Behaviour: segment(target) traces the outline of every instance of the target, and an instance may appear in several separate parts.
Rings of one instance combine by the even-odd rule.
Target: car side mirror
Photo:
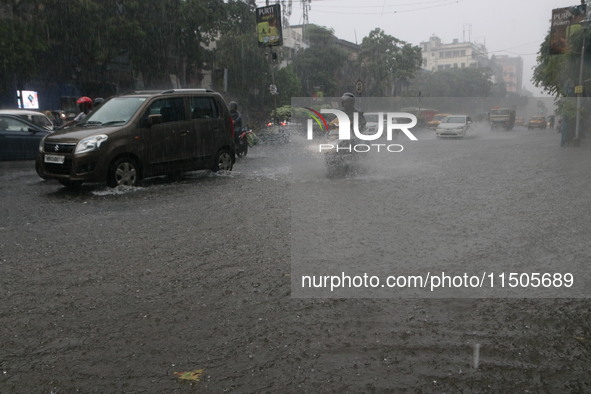
[[[154,125],[162,123],[162,115],[160,114],[152,114],[147,117],[148,118],[143,118],[141,122],[141,126],[145,128],[149,128],[153,126]]]
[[[28,128],[28,132],[33,133],[31,134],[36,134],[37,132],[37,130],[33,128]]]

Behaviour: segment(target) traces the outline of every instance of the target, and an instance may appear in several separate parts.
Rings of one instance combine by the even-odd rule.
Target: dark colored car
[[[21,118],[44,128],[50,131],[54,131],[54,122],[44,113],[37,111],[33,110],[19,109],[0,109],[0,115],[12,115],[17,116]]]
[[[36,158],[40,141],[51,132],[47,129],[24,119],[18,116],[5,114],[0,114],[0,160],[32,160]]]
[[[66,186],[77,186],[85,182],[105,182],[112,187],[120,185],[134,186],[143,178],[164,175],[172,175],[187,171],[210,169],[214,171],[231,170],[235,161],[235,152],[233,123],[226,103],[219,93],[203,89],[174,89],[158,92],[152,91],[138,92],[111,98],[74,128],[56,132],[46,137],[39,147],[37,162],[43,177],[57,180]]]

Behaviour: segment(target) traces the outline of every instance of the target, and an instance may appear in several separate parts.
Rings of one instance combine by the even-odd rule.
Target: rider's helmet
[[[355,104],[355,97],[352,93],[348,93],[348,91],[346,94],[345,92],[341,98],[341,105],[345,108],[353,108]]]
[[[230,112],[237,112],[238,110],[238,103],[234,101],[232,101],[228,104]]]
[[[82,112],[86,112],[86,110],[92,110],[93,106],[93,101],[90,97],[84,96],[79,98],[78,98],[76,102]]]
[[[77,104],[93,103],[92,99],[86,96],[84,96],[77,99]]]

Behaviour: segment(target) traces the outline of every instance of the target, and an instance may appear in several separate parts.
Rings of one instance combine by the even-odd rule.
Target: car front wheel
[[[107,182],[109,187],[115,187],[120,185],[131,186],[135,186],[139,179],[139,170],[135,160],[127,157],[123,157],[114,161],[109,170]]]
[[[231,171],[233,167],[233,162],[232,157],[230,153],[227,149],[221,149],[216,155],[212,169],[213,172],[224,171]]]

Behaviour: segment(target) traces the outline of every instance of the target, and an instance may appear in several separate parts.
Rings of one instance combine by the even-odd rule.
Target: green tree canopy
[[[412,96],[416,95],[420,92],[422,96],[431,97],[487,97],[491,96],[504,97],[506,94],[504,83],[495,86],[491,81],[492,71],[487,68],[456,68],[434,72],[420,72],[411,83],[408,94]]]
[[[422,63],[422,57],[420,48],[407,43],[385,33],[382,29],[377,28],[370,32],[368,36],[363,38],[361,45],[361,50],[359,56],[359,61],[366,83],[366,89],[368,94],[376,96],[387,96],[399,94],[399,86],[408,82],[415,74],[419,70]]]
[[[345,62],[347,58],[345,53],[337,44],[337,40],[334,35],[334,31],[325,27],[310,25],[306,30],[306,37],[309,43],[309,47],[298,52],[293,62],[293,66],[296,74],[302,84],[302,94],[310,96],[318,91],[322,91],[325,96],[340,96],[341,92],[337,92],[338,86],[338,72]]]

